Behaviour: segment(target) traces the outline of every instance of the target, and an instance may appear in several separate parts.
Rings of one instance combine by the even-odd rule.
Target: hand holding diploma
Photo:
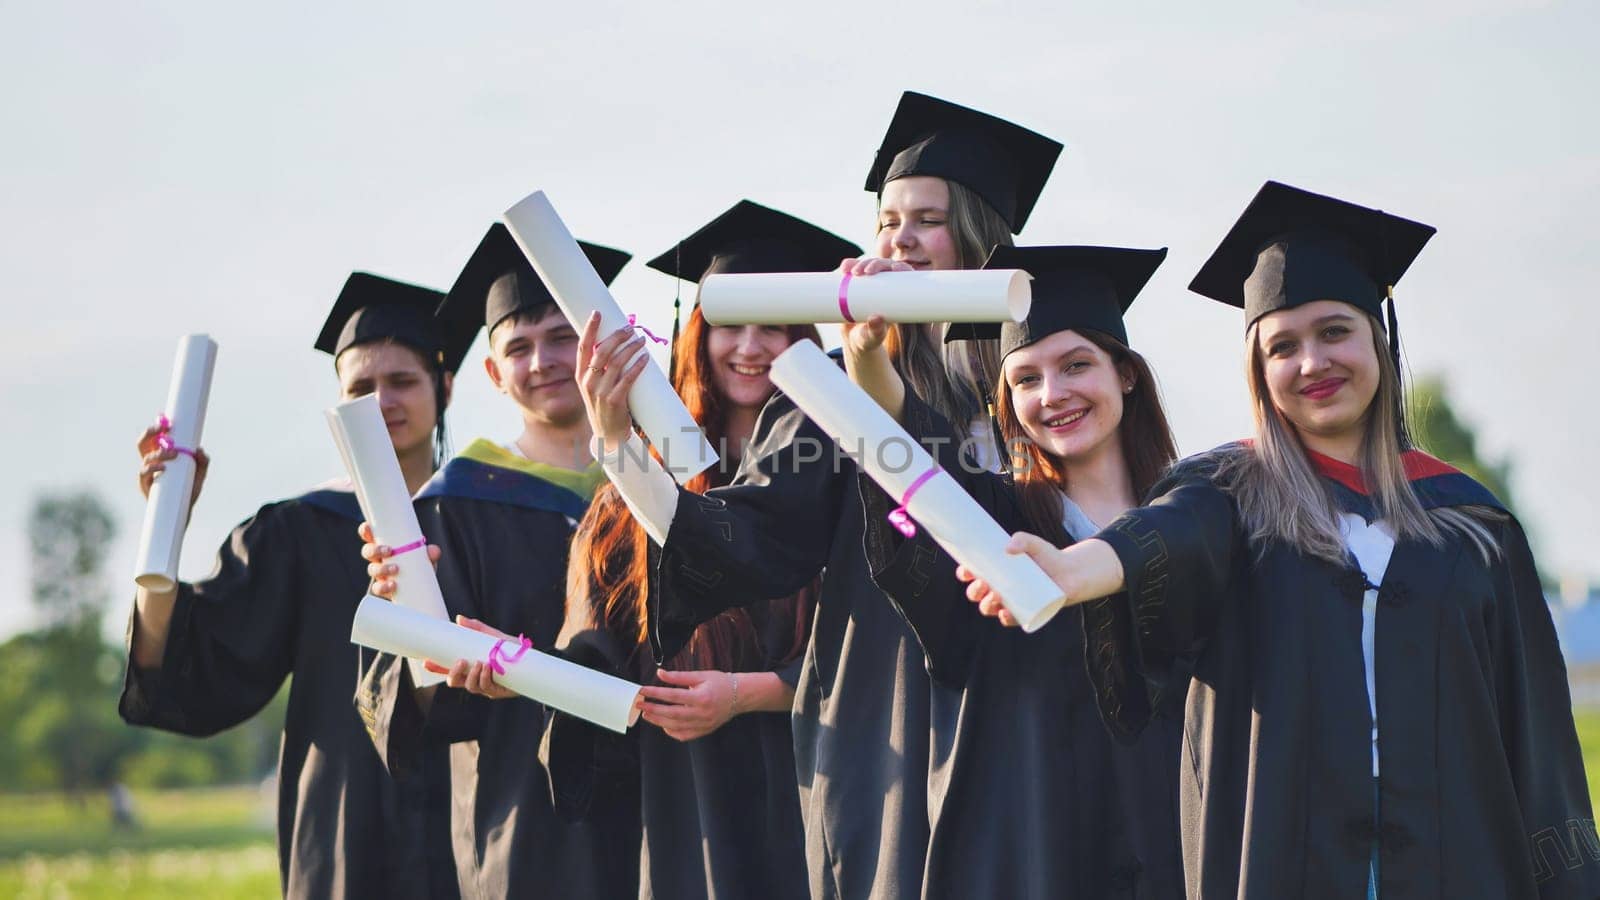
[[[623,312],[544,194],[537,191],[507,210],[502,218],[508,230],[572,326],[579,329],[594,315],[599,315],[602,331],[609,332],[633,325],[633,319]],[[662,458],[666,471],[685,481],[716,463],[717,455],[660,368],[646,362],[629,384],[629,408],[640,429]]]
[[[190,510],[197,495],[204,462],[199,449],[218,345],[204,334],[190,334],[180,339],[167,400],[157,425],[147,431],[140,443],[141,456],[146,457],[139,481],[147,501],[138,543],[135,580],[139,587],[164,594],[176,590],[179,558]],[[159,451],[160,457],[148,458]],[[166,473],[158,480],[157,472]]]
[[[595,436],[601,439],[604,453],[613,453],[626,441],[633,428],[628,398],[635,383],[650,362],[643,337],[630,328],[620,329],[599,340],[601,321],[599,313],[592,313],[584,324],[578,345],[576,362],[579,388]]]
[[[869,397],[847,379],[814,343],[801,341],[792,345],[772,364],[771,377],[795,404],[845,449],[855,448],[858,466],[892,496],[901,502],[889,520],[908,537],[916,534],[916,527],[923,527],[947,553],[997,585],[1009,608],[1028,632],[1042,627],[1063,606],[1061,593],[1046,574],[1028,560],[1005,554],[1008,536],[955,479],[935,465],[929,454]]]
[[[398,584],[394,577],[400,573],[399,565],[389,561],[394,554],[393,548],[378,543],[369,522],[362,521],[358,527],[358,534],[364,542],[360,554],[368,563],[367,570],[371,583],[368,593],[392,601],[398,589]],[[442,554],[441,547],[428,543],[424,548],[430,564],[436,568]]]
[[[1012,535],[1005,548],[1006,553],[1015,556],[1027,555],[1063,592],[1064,605],[1074,605],[1111,595],[1124,588],[1124,574],[1120,560],[1108,543],[1091,538],[1059,549],[1045,539],[1026,532],[1018,532]],[[991,584],[965,565],[957,565],[956,577],[967,584],[966,597],[977,605],[983,615],[996,618],[1006,627],[1016,627],[1020,623],[1006,607],[1006,598]]]
[[[166,464],[182,455],[179,449],[168,442],[164,442],[160,439],[166,432],[157,425],[151,425],[144,430],[137,443],[137,451],[141,458],[141,467],[138,474],[138,483],[141,494],[148,499],[154,481],[167,469]],[[209,467],[209,457],[203,448],[196,447],[192,457],[195,469],[192,488],[188,502],[191,511],[199,496]]]
[[[516,692],[502,686],[495,681],[495,673],[486,661],[460,659],[448,668],[431,660],[424,664],[431,671],[445,676],[447,686],[466,690],[471,693],[498,700],[517,696]],[[455,619],[458,625],[507,642],[516,643],[518,639],[475,619],[459,615]]]
[[[529,640],[503,637],[497,632],[440,620],[373,596],[363,597],[352,624],[351,642],[383,652],[414,659],[478,660],[494,672],[493,682],[549,707],[620,733],[632,725],[639,715],[639,688],[636,684],[533,649]]]

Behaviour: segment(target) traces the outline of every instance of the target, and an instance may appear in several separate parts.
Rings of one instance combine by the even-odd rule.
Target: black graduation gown
[[[798,683],[792,725],[811,891],[814,898],[903,898],[920,896],[928,833],[929,681],[914,636],[870,577],[863,549],[863,520],[855,467],[826,434],[780,392],[764,407],[734,483],[702,495],[681,491],[651,592],[651,641],[657,662],[674,655],[696,626],[725,609],[793,594],[821,575],[818,604]]]
[[[549,769],[555,806],[562,815],[576,820],[592,815],[597,782],[616,783],[636,777],[640,790],[637,810],[643,826],[638,895],[641,900],[803,900],[807,895],[806,862],[788,714],[776,712],[747,713],[735,717],[711,734],[683,743],[642,720],[624,736],[553,710],[540,754]],[[629,639],[595,628],[577,633],[562,650],[571,660],[642,683],[656,682],[656,667],[642,647],[629,645]],[[766,603],[750,607],[751,619],[762,639],[768,663],[775,663],[793,639],[792,628],[765,615]],[[792,664],[776,671],[792,687],[799,667]]]
[[[923,528],[908,541],[886,520],[895,501],[863,474],[868,556],[875,580],[906,618],[921,644],[933,682],[933,719],[937,724],[931,778],[942,785],[943,805],[933,810],[924,896],[946,898],[1181,897],[1183,892],[1177,816],[1177,775],[1180,732],[1175,718],[1164,717],[1128,748],[1115,744],[1101,721],[1087,675],[1082,618],[1076,609],[1066,609],[1033,635],[1001,626],[979,615],[954,574],[955,563]],[[1009,479],[965,467],[953,450],[961,439],[945,420],[908,395],[904,419],[912,436],[936,451],[938,461],[1007,532],[1029,529]]]
[[[427,747],[449,743],[453,847],[464,898],[529,896],[627,898],[636,892],[638,833],[637,803],[606,806],[605,813],[577,825],[559,820],[552,809],[547,774],[536,757],[547,714],[543,705],[522,697],[494,701],[440,685],[424,715],[404,661],[383,653],[366,674],[375,696],[373,739],[391,771],[404,772]],[[594,486],[603,479],[598,466],[583,474],[527,462],[480,438],[445,465],[419,493],[415,504],[424,534],[443,551],[436,573],[450,614],[473,617],[508,633],[526,635],[537,650],[551,650],[563,616],[567,553],[574,521],[583,515]]]
[[[279,763],[278,838],[281,884],[285,895],[297,897],[454,897],[456,878],[448,852],[443,753],[422,759],[408,778],[394,781],[384,770],[351,697],[370,652],[349,643],[351,621],[368,584],[355,526],[362,518],[352,492],[330,488],[266,506],[234,530],[219,552],[216,570],[203,581],[180,584],[161,667],[145,671],[130,664],[118,708],[125,722],[203,737],[241,723],[258,712],[292,674]],[[129,647],[138,622],[130,620]]]
[[[1159,486],[1152,505],[1129,512],[1099,535],[1119,554],[1128,593],[1086,605],[1087,620],[1107,636],[1091,674],[1108,715],[1121,729],[1137,730],[1147,710],[1146,680],[1186,653],[1195,655],[1181,769],[1185,865],[1191,898],[1359,897],[1365,893],[1374,839],[1379,843],[1381,898],[1591,898],[1600,896],[1600,857],[1561,654],[1525,536],[1514,518],[1490,525],[1504,555],[1488,566],[1467,540],[1450,533],[1443,547],[1399,541],[1382,581],[1376,615],[1375,664],[1380,796],[1375,817],[1369,711],[1361,643],[1363,579],[1358,569],[1311,559],[1280,543],[1254,548],[1245,539],[1235,504],[1213,480],[1221,453],[1239,451],[1235,445],[1183,462]],[[1486,489],[1433,458],[1414,452],[1406,461],[1423,506],[1499,505]],[[1340,508],[1371,520],[1373,512],[1354,469],[1328,460],[1319,465]]]

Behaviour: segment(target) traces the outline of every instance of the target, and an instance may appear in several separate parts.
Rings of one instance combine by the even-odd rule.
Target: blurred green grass
[[[104,793],[85,796],[81,802],[58,794],[0,795],[0,898],[86,898],[90,900],[154,900],[184,895],[208,898],[273,898],[279,891],[272,821],[272,797],[264,798],[256,787],[216,788],[133,792],[139,828],[121,830],[110,825],[109,802]],[[1589,778],[1591,801],[1600,809],[1600,708],[1577,709],[1574,716]]]
[[[138,828],[114,828],[110,823],[109,801],[104,792],[85,796],[80,800],[53,793],[0,795],[0,898],[166,898],[182,895],[210,898],[272,898],[279,892],[271,803],[255,786],[235,787],[133,792]]]

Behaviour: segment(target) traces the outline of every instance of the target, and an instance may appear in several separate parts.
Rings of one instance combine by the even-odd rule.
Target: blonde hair
[[[984,412],[983,401],[990,400],[999,374],[999,339],[943,343],[943,330],[912,325],[891,327],[888,348],[912,391],[960,429]],[[972,190],[952,180],[942,179],[949,189],[946,224],[955,245],[958,269],[980,268],[994,245],[1013,245],[1010,227],[991,205]]]
[[[1218,472],[1219,482],[1233,495],[1250,538],[1261,552],[1272,540],[1293,546],[1305,554],[1343,565],[1348,560],[1334,498],[1315,471],[1294,428],[1271,402],[1258,335],[1259,320],[1247,330],[1247,380],[1252,402],[1255,429],[1254,444],[1226,455]],[[1425,510],[1408,480],[1402,457],[1401,429],[1404,422],[1399,375],[1377,318],[1367,315],[1379,371],[1378,388],[1367,411],[1358,467],[1379,518],[1387,521],[1397,541],[1414,540],[1442,547],[1446,532],[1456,532],[1472,544],[1487,564],[1500,551],[1485,523],[1504,519],[1503,513],[1479,505]]]

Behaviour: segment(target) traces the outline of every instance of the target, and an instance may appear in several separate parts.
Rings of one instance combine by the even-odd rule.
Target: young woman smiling
[[[582,818],[611,785],[637,781],[641,793],[634,801],[643,825],[640,897],[754,897],[806,899],[806,861],[789,717],[815,595],[807,584],[790,595],[727,610],[698,625],[659,667],[651,656],[648,636],[653,632],[651,541],[615,488],[599,490],[573,539],[567,583],[567,615],[558,644],[571,658],[645,684],[642,718],[653,726],[622,738],[559,712],[552,712],[543,748],[559,813]],[[731,480],[762,409],[774,391],[769,372],[772,361],[795,340],[819,341],[815,326],[710,326],[696,304],[675,346],[674,387],[721,456],[720,465],[689,480],[683,489],[694,497]],[[694,283],[716,272],[824,271],[855,246],[785,213],[743,201],[648,265]],[[598,341],[598,317],[593,317],[579,338],[579,383],[586,396],[622,398],[648,359],[644,337],[623,330]],[[596,408],[608,417],[594,423],[600,436],[629,427],[626,404]],[[623,468],[642,465],[643,454],[622,455]]]
[[[871,580],[861,552],[863,525],[854,465],[829,451],[834,442],[780,393],[765,406],[734,483],[699,496],[602,458],[612,480],[661,551],[650,611],[652,649],[658,662],[673,656],[698,626],[731,608],[787,596],[822,577],[817,609],[795,697],[793,728],[813,897],[896,898],[919,895],[923,885],[929,822],[943,798],[943,778],[929,770],[930,736],[937,745],[948,726],[931,719],[928,677],[908,626]],[[847,261],[859,275],[896,267],[978,265],[990,248],[983,243],[1020,229],[1031,211],[1062,145],[992,116],[918,94],[906,93],[877,154],[866,184],[881,200],[877,251],[890,257]],[[908,383],[954,423],[983,422],[980,390],[956,387],[941,358],[938,331],[920,326],[896,330],[889,343]],[[611,453],[628,437],[622,394],[586,397],[598,436]],[[608,433],[599,422],[610,405],[623,418]],[[610,368],[631,358],[596,356],[595,364]],[[975,380],[993,376],[974,368]]]
[[[932,826],[925,897],[1179,897],[1182,893],[1176,804],[1179,729],[1171,716],[1128,748],[1115,746],[1100,723],[1086,670],[1083,621],[1070,610],[1031,636],[989,626],[966,601],[948,555],[923,531],[906,540],[888,521],[892,499],[863,478],[867,553],[875,580],[916,632],[934,682],[935,720],[953,722],[947,744],[935,748],[947,794]],[[1009,478],[970,470],[952,449],[961,435],[901,383],[880,343],[887,328],[877,319],[848,330],[844,351],[851,376],[922,441],[941,450],[941,465],[1007,528],[1035,530],[1062,544],[1087,537],[1134,505],[1176,455],[1150,366],[1129,346],[1121,315],[1164,257],[1166,252],[1097,247],[996,248],[987,266],[1024,269],[1033,276],[1033,304],[1025,323],[954,328],[951,337],[998,337],[1002,373],[997,414],[1001,435],[1013,452]]]
[[[1161,481],[1149,506],[1130,511],[1091,539],[1059,551],[1047,537],[1018,535],[1012,549],[1032,555],[1058,583],[1107,643],[1093,653],[1091,672],[1107,723],[1122,733],[1136,733],[1149,717],[1148,691],[1177,659],[1193,658],[1181,769],[1185,867],[1190,897],[1592,897],[1600,895],[1600,856],[1561,655],[1525,535],[1492,494],[1465,475],[1406,444],[1392,298],[1386,342],[1382,302],[1435,229],[1371,209],[1268,182],[1190,286],[1192,290],[1246,309],[1248,378],[1256,422],[1254,438],[1184,461]],[[985,613],[1004,615],[987,584],[975,580],[967,591]]]

